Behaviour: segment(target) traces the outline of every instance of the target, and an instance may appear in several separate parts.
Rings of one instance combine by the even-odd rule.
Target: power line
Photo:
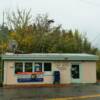
[[[100,2],[99,4],[97,3],[92,2],[88,0],[78,0],[86,4],[91,5],[96,7],[100,7]]]
[[[97,36],[90,42],[94,45],[98,44],[96,40],[98,40],[100,37],[100,33],[98,34],[97,35]]]
[[[100,33],[96,35],[96,37],[90,42],[95,42],[100,35]]]

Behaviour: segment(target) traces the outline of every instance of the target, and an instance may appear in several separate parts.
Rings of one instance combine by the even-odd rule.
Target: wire
[[[94,42],[99,38],[100,34],[100,33],[98,34],[97,35],[91,42]]]
[[[100,3],[94,3],[93,1],[85,0],[78,0],[86,4],[91,6],[100,7]],[[93,40],[91,40],[92,45],[98,45],[100,43],[98,42],[100,38],[100,33],[98,34],[97,35]]]
[[[78,0],[89,5],[95,6],[96,7],[100,7],[100,2],[99,4],[97,3],[92,2],[88,0]]]
[[[100,39],[100,33],[98,34],[97,35],[91,42],[93,45],[97,45],[99,42],[98,43],[99,40],[97,39]]]

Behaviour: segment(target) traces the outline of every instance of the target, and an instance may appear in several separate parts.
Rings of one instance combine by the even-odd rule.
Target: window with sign
[[[42,72],[42,63],[37,63],[36,61],[35,66],[35,72]]]
[[[26,62],[25,65],[25,72],[32,72],[32,63],[30,62]]]
[[[51,71],[52,70],[51,65],[51,63],[44,63],[44,71]]]
[[[23,72],[23,63],[19,62],[17,63],[15,63],[15,73],[17,74],[19,72]]]

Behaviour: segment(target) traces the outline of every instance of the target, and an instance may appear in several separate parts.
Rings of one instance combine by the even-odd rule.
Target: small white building
[[[54,53],[43,53],[45,54],[39,53],[34,53],[32,54],[8,54],[2,55],[3,64],[4,70],[4,74],[3,85],[19,85],[42,84],[53,84],[54,82],[54,71],[59,71],[60,73],[60,84],[80,83],[96,83],[96,62],[98,59],[99,58],[95,55],[87,54],[74,54],[60,53],[62,54]]]

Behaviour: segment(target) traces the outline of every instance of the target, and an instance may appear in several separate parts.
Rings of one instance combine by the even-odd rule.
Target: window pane
[[[51,63],[44,63],[44,71],[51,71],[52,70],[51,67]]]
[[[80,78],[79,73],[80,75],[79,69],[79,65],[72,65],[71,74],[72,72],[72,78],[76,79]]]
[[[23,72],[23,63],[15,63],[15,73],[19,72]]]
[[[32,72],[32,63],[25,63],[25,72]]]
[[[42,72],[42,63],[35,63],[35,72]]]

